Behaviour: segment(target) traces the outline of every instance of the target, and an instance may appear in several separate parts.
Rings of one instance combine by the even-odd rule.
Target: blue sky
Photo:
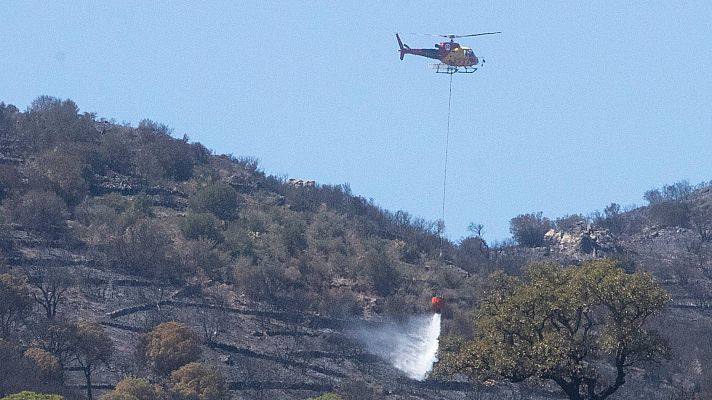
[[[601,209],[612,201],[622,204],[641,203],[644,190],[683,179],[695,182],[712,179],[712,3],[706,1],[668,2],[531,2],[415,1],[401,2],[327,1],[151,2],[42,2],[23,1],[5,3],[0,14],[0,100],[24,108],[41,94],[73,99],[82,110],[134,124],[146,117],[159,121],[221,153],[258,157],[265,172],[335,184],[350,183],[352,190],[391,210],[401,209],[431,220],[440,218],[448,78],[426,69],[431,60],[409,56],[399,62],[394,32],[471,33],[499,30],[504,34],[460,40],[488,62],[480,72],[454,77],[446,210],[447,235],[454,240],[463,236],[470,221],[484,224],[488,240],[508,238],[508,220],[520,213],[539,211],[550,217]],[[402,35],[411,47],[432,47],[433,37]]]

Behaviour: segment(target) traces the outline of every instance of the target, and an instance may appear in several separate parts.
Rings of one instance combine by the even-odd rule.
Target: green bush
[[[180,268],[180,263],[176,262],[176,252],[169,233],[160,223],[154,220],[141,220],[130,226],[119,236],[113,239],[107,244],[106,249],[109,267],[132,274],[152,279],[167,281],[178,281],[183,278],[183,272]]]
[[[108,169],[121,174],[131,174],[131,163],[133,156],[131,146],[128,139],[130,136],[122,130],[114,129],[103,134],[100,138],[99,146],[97,150],[97,161]]]
[[[182,249],[183,261],[185,265],[185,270],[192,274],[201,272],[211,279],[221,281],[225,281],[229,276],[227,268],[230,263],[230,259],[229,255],[219,250],[216,246],[216,242],[203,236],[187,243]]]
[[[536,213],[522,214],[510,220],[510,231],[517,243],[522,246],[531,247],[539,247],[544,245],[544,236],[547,231],[553,227],[552,222],[547,218],[542,216],[542,212]]]
[[[183,366],[171,374],[170,381],[171,390],[174,394],[177,400],[221,400],[229,398],[229,394],[225,378],[220,372],[201,363],[193,362]]]
[[[97,135],[94,125],[93,114],[79,114],[79,108],[72,100],[63,100],[49,96],[41,96],[33,101],[28,111],[20,119],[19,129],[21,146],[36,152],[43,151],[61,144],[65,145],[88,142]]]
[[[219,181],[218,183],[212,184],[200,189],[190,197],[190,207],[194,212],[201,213],[209,212],[221,219],[228,220],[236,217],[238,204],[237,197],[237,193],[232,187],[227,184]]]
[[[190,362],[197,360],[200,354],[200,349],[198,340],[194,334],[187,325],[179,322],[166,322],[156,326],[154,329],[145,336],[145,357],[149,367],[155,372],[166,375],[180,367]]]
[[[23,185],[21,176],[17,168],[13,165],[4,164],[0,164],[0,200],[5,198],[15,191],[19,190]]]
[[[43,376],[43,371],[39,370],[34,360],[29,359],[22,354],[22,349],[16,345],[0,339],[0,399],[15,392],[16,394],[12,396],[19,396],[18,392],[25,390],[48,393],[62,393],[60,378],[56,376]],[[25,399],[25,397],[6,397],[14,399]],[[29,399],[34,399],[34,397],[26,397]],[[54,372],[60,372],[55,369]]]
[[[13,105],[0,102],[0,139],[11,138],[15,137],[16,133],[16,128],[19,114],[19,110]]]
[[[138,400],[136,397],[130,394],[112,391],[103,395],[98,399],[100,400]]]
[[[387,252],[384,244],[379,242],[372,242],[372,247],[366,251],[363,261],[365,264],[363,268],[367,274],[376,293],[382,296],[387,296],[394,292],[399,287],[402,278],[393,261]]]
[[[193,173],[195,149],[187,142],[187,136],[182,140],[178,140],[171,137],[172,130],[165,125],[146,119],[140,122],[137,129],[140,134],[142,142],[136,155],[135,164],[139,164],[138,169],[150,182],[160,175],[164,178],[182,181],[190,179]]]
[[[27,229],[52,238],[62,236],[66,229],[66,220],[69,216],[65,202],[52,191],[31,190],[16,199],[10,199],[7,203],[7,208],[14,222],[18,223]]]
[[[117,383],[113,392],[101,397],[101,400],[156,400],[166,398],[165,394],[161,388],[157,385],[153,385],[146,380],[140,378],[126,377]]]
[[[283,244],[289,255],[294,256],[296,255],[307,247],[306,226],[306,222],[298,214],[288,215],[282,222],[281,227],[282,228],[281,237]]]
[[[164,171],[164,177],[172,179],[176,181],[186,181],[192,177],[194,164],[193,155],[193,150],[190,145],[186,142],[169,138],[165,138],[148,147],[155,155]]]
[[[18,326],[22,324],[26,316],[31,313],[33,304],[28,287],[24,279],[9,273],[0,274],[0,338],[8,338]]]
[[[47,382],[54,381],[60,384],[62,377],[62,370],[56,357],[52,354],[42,349],[34,347],[31,347],[24,352],[24,357],[33,363],[41,380]]]
[[[65,398],[59,395],[44,394],[26,391],[21,392],[4,397],[0,400],[62,400]]]
[[[202,238],[210,239],[216,242],[221,242],[223,239],[222,231],[220,226],[221,222],[211,213],[188,213],[180,222],[180,228],[185,238],[191,240]]]
[[[84,155],[78,149],[68,149],[61,147],[49,150],[39,155],[33,163],[33,167],[38,173],[43,175],[51,184],[51,189],[57,193],[69,204],[75,205],[82,201],[89,191],[89,183],[91,179],[91,170]]]
[[[489,261],[489,249],[485,240],[480,237],[475,237],[471,236],[463,239],[457,246],[455,254],[455,264],[461,268],[469,272],[478,272],[484,269]]]

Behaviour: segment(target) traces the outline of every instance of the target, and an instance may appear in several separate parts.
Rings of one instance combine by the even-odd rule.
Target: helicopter
[[[459,43],[454,42],[454,38],[460,38],[496,34],[502,33],[500,32],[488,32],[466,35],[459,35],[449,34],[445,35],[435,34],[423,34],[428,36],[441,37],[450,39],[450,42],[442,42],[435,45],[435,49],[414,49],[403,43],[398,33],[395,34],[399,45],[400,60],[402,60],[406,54],[412,54],[438,60],[441,62],[431,66],[439,73],[451,74],[458,73],[472,73],[478,70],[478,66],[484,65],[484,59],[481,60],[476,56],[471,48],[461,46]]]

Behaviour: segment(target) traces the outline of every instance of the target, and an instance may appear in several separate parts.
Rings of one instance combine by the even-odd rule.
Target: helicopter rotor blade
[[[439,37],[448,38],[451,36],[449,35],[434,34],[424,33],[409,33],[409,35],[418,35],[434,37]]]
[[[464,35],[446,34],[441,34],[419,33],[408,33],[411,35],[419,35],[435,37],[439,37],[451,39],[478,36],[495,34],[499,34],[503,32],[498,31],[496,32],[489,32],[473,34]]]
[[[470,37],[486,35],[499,34],[503,32],[498,31],[496,32],[489,32],[473,34],[465,35],[452,35],[449,37],[458,38]]]

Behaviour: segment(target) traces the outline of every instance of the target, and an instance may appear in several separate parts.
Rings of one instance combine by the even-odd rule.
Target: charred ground
[[[537,213],[515,216],[511,226],[516,242],[490,245],[476,233],[455,243],[445,241],[442,250],[438,224],[379,208],[374,202],[352,194],[347,185],[301,185],[263,173],[254,159],[217,155],[186,137],[175,139],[167,126],[145,119],[136,127],[97,120],[93,113],[81,113],[72,101],[40,96],[26,111],[0,103],[0,179],[3,216],[1,238],[5,272],[24,281],[33,306],[4,331],[4,354],[23,360],[21,352],[44,339],[47,325],[58,321],[89,321],[101,324],[115,351],[96,369],[92,382],[96,394],[110,389],[126,375],[152,376],[138,350],[146,333],[165,321],[181,321],[201,340],[200,361],[221,371],[233,398],[305,398],[332,391],[365,398],[557,398],[555,387],[479,386],[461,381],[412,381],[377,357],[367,354],[344,333],[354,320],[381,321],[426,312],[433,290],[448,299],[443,328],[445,334],[469,335],[467,311],[476,307],[486,275],[500,269],[517,275],[528,262],[552,259],[570,266],[592,258],[618,258],[628,271],[651,271],[674,299],[656,323],[672,344],[673,360],[636,371],[622,391],[621,398],[637,395],[663,399],[704,398],[712,393],[708,374],[712,352],[712,191],[708,185],[693,187],[683,182],[644,194],[650,205],[625,211],[613,203],[601,213],[550,220]],[[51,388],[31,380],[13,379],[34,365],[19,360],[14,368],[5,363],[0,395],[24,389],[60,392],[80,397],[85,381],[80,366],[69,358]]]

